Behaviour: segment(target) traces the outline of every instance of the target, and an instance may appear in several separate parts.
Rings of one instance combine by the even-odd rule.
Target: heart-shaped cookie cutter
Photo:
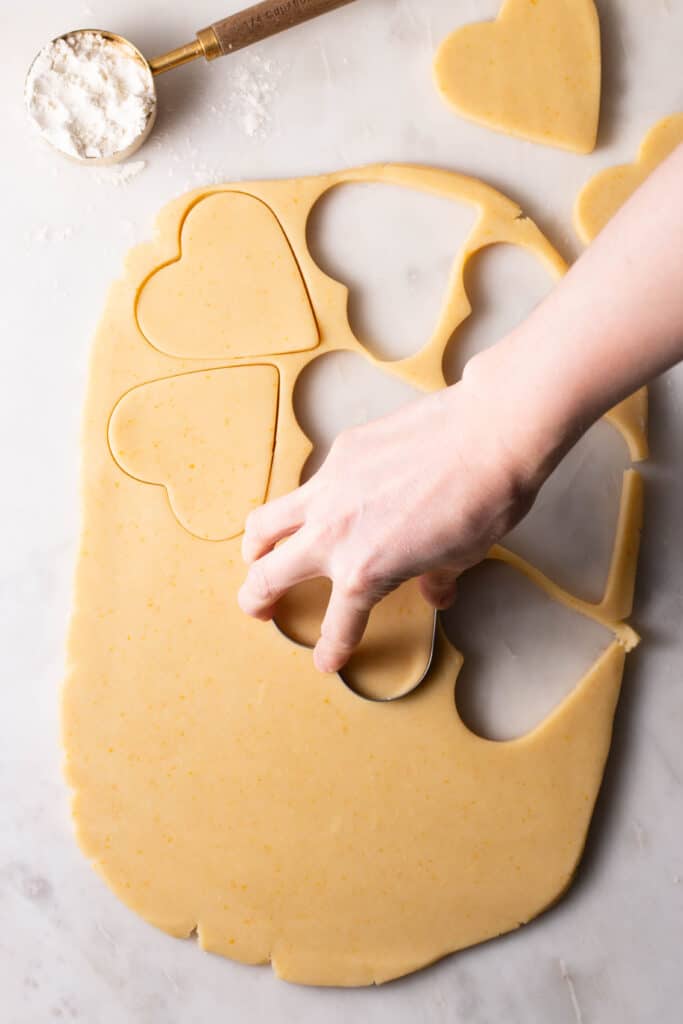
[[[386,697],[375,697],[367,693],[362,692],[354,683],[347,669],[341,669],[336,674],[344,686],[354,695],[364,701],[377,704],[390,704],[407,698],[415,693],[426,680],[430,673],[435,658],[438,628],[439,614],[437,610],[434,614],[430,647],[424,670],[418,679],[410,684],[400,692]],[[313,647],[300,641],[295,640],[280,627],[275,618],[273,624],[280,635],[298,647],[313,652]]]

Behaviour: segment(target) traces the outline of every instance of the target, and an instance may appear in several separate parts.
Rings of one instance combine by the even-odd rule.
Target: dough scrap
[[[190,208],[180,228],[180,253],[167,265],[154,271],[139,293],[136,313],[143,333],[154,347],[172,356],[216,359],[261,356],[316,348],[319,341],[317,328],[301,274],[286,238],[271,209],[254,197],[235,191],[208,198]]]
[[[589,244],[650,174],[683,142],[683,112],[665,118],[656,124],[647,134],[641,145],[636,161],[603,170],[588,181],[579,194],[575,206],[574,217],[576,230],[584,244]]]
[[[600,110],[601,76],[600,23],[593,0],[505,0],[495,21],[465,25],[451,34],[440,46],[435,59],[435,75],[437,86],[445,100],[463,116],[497,130],[533,141],[587,154],[595,148]]]
[[[642,510],[642,481],[632,470],[626,474],[609,580],[601,603],[582,602],[503,547],[491,552],[576,613],[605,625],[615,639],[574,691],[531,733],[513,742],[491,743],[471,733],[458,716],[453,694],[462,660],[439,630],[434,664],[425,683],[411,696],[387,705],[363,700],[336,679],[319,676],[308,651],[240,613],[234,598],[244,576],[239,537],[209,544],[180,522],[161,488],[139,482],[114,459],[108,442],[134,441],[138,473],[153,441],[157,381],[163,406],[171,389],[182,395],[192,369],[218,385],[244,363],[241,353],[229,361],[174,359],[148,343],[135,316],[136,299],[153,274],[176,258],[179,231],[188,211],[235,193],[230,185],[189,194],[164,209],[156,240],[131,252],[124,277],[112,288],[94,344],[85,414],[83,523],[63,701],[63,734],[78,840],[115,894],[146,920],[178,938],[196,932],[203,948],[246,963],[271,963],[279,976],[298,983],[353,986],[389,981],[454,951],[516,928],[553,904],[567,888],[579,862],[605,765],[626,652],[638,642],[629,626]],[[292,394],[300,371],[319,355],[340,349],[355,352],[425,391],[443,387],[442,352],[471,309],[462,278],[467,261],[485,246],[505,242],[531,250],[558,277],[566,269],[561,257],[517,205],[482,183],[460,175],[424,168],[383,165],[313,179],[242,184],[240,189],[272,210],[295,256],[321,332],[318,348],[268,357],[279,376],[278,421],[268,495],[275,497],[295,487],[312,446],[293,415]],[[478,211],[477,223],[457,254],[439,322],[419,353],[403,361],[382,363],[366,353],[347,323],[347,289],[320,271],[306,248],[306,221],[315,203],[333,186],[350,181],[387,182],[471,203]],[[240,413],[244,440],[258,435],[257,452],[265,451],[264,401]],[[173,429],[181,439],[199,411],[185,400]],[[174,319],[162,341],[170,351],[182,348],[185,326]],[[202,275],[216,276],[219,268],[195,265],[188,284],[202,294]],[[150,423],[148,437],[126,422],[126,403]],[[261,313],[257,290],[245,288],[245,317]],[[213,508],[213,476],[207,473],[205,496]]]
[[[123,470],[139,481],[163,486],[178,522],[200,539],[218,541],[241,535],[247,514],[265,502],[274,446],[278,403],[279,375],[274,367],[253,365],[193,372],[138,386],[124,396],[114,409],[109,425],[110,451]],[[246,417],[257,426],[252,432],[245,433],[243,426]]]

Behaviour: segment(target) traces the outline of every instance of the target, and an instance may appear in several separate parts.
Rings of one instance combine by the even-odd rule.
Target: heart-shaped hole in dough
[[[473,205],[399,186],[366,182],[340,185],[326,192],[313,209],[308,222],[308,243],[313,257],[325,273],[349,288],[348,315],[350,326],[358,340],[375,356],[384,360],[397,360],[413,355],[429,342],[437,326],[457,258],[477,218],[477,208]]]
[[[443,365],[445,379],[450,384],[460,380],[467,362],[476,354],[497,343],[524,320],[552,289],[556,283],[547,266],[532,253],[517,246],[501,243],[487,246],[474,254],[467,262],[464,272],[465,289],[472,309],[471,313],[455,331],[445,351]]]
[[[461,577],[456,605],[441,618],[449,639],[465,657],[456,688],[456,703],[463,721],[476,734],[491,740],[509,740],[527,734],[545,719],[575,687],[612,641],[612,636],[605,628],[555,602],[523,576],[503,563],[486,562]]]

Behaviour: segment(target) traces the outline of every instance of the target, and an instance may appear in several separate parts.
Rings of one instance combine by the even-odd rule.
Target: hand
[[[262,620],[272,619],[277,601],[292,587],[312,578],[328,577],[334,585],[314,656],[319,671],[334,672],[342,668],[362,639],[373,606],[409,578],[420,577],[423,596],[436,608],[445,608],[454,601],[458,575],[479,561],[528,512],[544,475],[538,471],[542,459],[530,458],[522,443],[514,447],[515,430],[502,413],[500,395],[487,399],[466,376],[458,385],[412,402],[392,415],[339,435],[319,473],[297,490],[256,510],[248,517],[242,552],[250,568],[238,600],[243,611]]]
[[[457,575],[478,562],[528,511],[541,484],[583,432],[611,407],[683,357],[683,290],[680,285],[681,243],[683,236],[683,145],[679,147],[622,209],[544,302],[502,341],[470,361],[460,384],[414,402],[393,415],[341,435],[319,473],[298,490],[257,510],[248,519],[242,553],[251,567],[238,599],[244,612],[264,620],[272,619],[277,600],[294,585],[319,576],[330,578],[334,587],[315,652],[316,667],[329,673],[341,669],[361,641],[373,605],[407,579],[419,576],[425,598],[439,609],[454,600]]]

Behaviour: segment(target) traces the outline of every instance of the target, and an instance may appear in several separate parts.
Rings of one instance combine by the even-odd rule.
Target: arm
[[[603,413],[683,357],[683,146],[679,148],[640,189],[533,314],[501,342],[471,360],[459,384],[414,402],[392,415],[340,435],[321,470],[300,489],[257,510],[248,519],[242,552],[250,568],[238,600],[246,613],[268,621],[279,598],[295,584],[324,575],[332,580],[333,590],[315,653],[316,667],[329,673],[341,668],[361,640],[373,605],[407,579],[420,576],[424,597],[439,609],[453,603],[457,576],[480,560],[529,510],[541,485],[577,440]]]

